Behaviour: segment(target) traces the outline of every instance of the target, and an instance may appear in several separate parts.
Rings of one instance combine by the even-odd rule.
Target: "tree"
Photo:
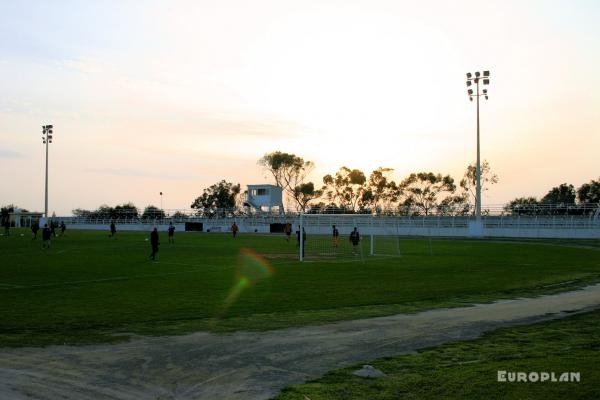
[[[91,219],[134,219],[139,217],[139,211],[135,205],[130,202],[113,207],[103,204],[93,211],[79,208],[72,210],[73,216]]]
[[[575,205],[576,193],[574,186],[570,184],[563,183],[563,184],[553,188],[541,199],[540,203],[544,205],[544,212],[550,214],[564,214],[569,213],[569,208],[571,208]]]
[[[13,204],[9,204],[9,205],[2,206],[0,209],[0,217],[1,219],[8,218],[10,213],[14,212],[15,208],[19,208]]]
[[[236,205],[236,199],[240,193],[240,184],[235,184],[222,180],[221,181],[206,188],[201,196],[197,197],[191,205],[191,208],[197,209],[199,214],[206,213],[212,215],[219,209],[233,209]]]
[[[308,182],[295,187],[294,192],[294,197],[299,205],[302,211],[305,212],[309,203],[313,200],[319,198],[322,194],[322,190],[315,190],[314,183]]]
[[[597,180],[592,180],[588,183],[585,183],[577,189],[577,196],[580,203],[585,204],[600,204],[600,176]]]
[[[0,208],[0,226],[4,226],[5,223],[8,223],[10,213],[14,212],[15,208],[17,208],[18,207],[13,204],[9,204],[4,206]]]
[[[568,205],[575,204],[576,192],[574,186],[570,184],[563,183],[563,184],[553,188],[541,199],[541,203],[545,204],[558,205]]]
[[[180,211],[177,211],[171,215],[171,218],[175,220],[184,220],[188,218],[188,215]]]
[[[72,209],[72,213],[75,217],[79,217],[88,218],[92,215],[93,211],[89,210],[81,209],[82,208],[78,208],[73,210]]]
[[[148,205],[144,210],[143,214],[142,214],[141,218],[145,220],[152,219],[163,219],[165,218],[165,214],[163,210],[158,208],[158,207],[152,205]]]
[[[329,203],[327,204],[321,201],[319,203],[310,205],[306,212],[309,214],[348,214],[353,212],[353,211],[343,206],[340,206],[334,203]]]
[[[459,183],[466,195],[466,201],[470,202],[470,204],[475,204],[476,200],[476,184],[477,180],[476,167],[476,162],[467,167],[462,179]],[[496,184],[499,180],[498,175],[492,172],[488,161],[484,160],[480,166],[481,180],[481,188],[482,194],[489,189],[489,186]]]
[[[296,188],[301,187],[307,176],[314,168],[314,163],[310,161],[306,161],[302,158],[294,154],[275,151],[264,155],[257,163],[264,167],[273,177],[277,186],[281,187],[283,191],[295,201],[299,207],[302,207],[302,202],[304,198],[301,193],[297,192]],[[296,197],[297,194],[302,197]]]
[[[112,219],[116,218],[116,213],[114,208],[109,206],[105,204],[103,204],[96,210],[92,213],[92,217],[94,218],[103,219]]]
[[[458,195],[452,195],[448,196],[441,201],[437,207],[436,206],[438,214],[443,215],[463,215],[461,216],[468,215],[470,210],[470,206],[467,193],[463,193]],[[489,213],[489,210],[485,212]]]
[[[367,200],[370,200],[370,196],[367,192],[367,179],[364,173],[357,169],[350,169],[344,166],[333,176],[329,174],[323,177],[323,181],[324,185],[322,191],[325,197],[331,202],[336,203],[343,208],[346,208],[354,212],[358,209],[364,207]]]
[[[117,205],[114,209],[114,214],[116,218],[121,219],[133,219],[137,218],[139,214],[139,210],[137,208],[133,203],[129,202],[130,203],[124,203],[121,205]]]
[[[397,202],[402,192],[399,186],[392,180],[390,176],[394,169],[390,168],[379,167],[370,174],[368,181],[368,186],[367,191],[363,197],[364,201],[374,208],[383,209],[388,209],[393,203]]]
[[[534,197],[520,197],[513,200],[507,205],[503,208],[508,212],[512,214],[516,214],[520,215],[523,214],[527,215],[531,215],[535,214],[539,212],[539,201]]]
[[[440,197],[446,194],[446,197],[453,194],[456,190],[456,186],[452,177],[448,175],[444,176],[430,172],[421,172],[417,173],[412,173],[405,179],[401,182],[400,186],[404,193],[406,198],[402,205],[408,208],[415,207],[419,213],[423,212],[426,216],[434,209],[439,207],[442,200]]]

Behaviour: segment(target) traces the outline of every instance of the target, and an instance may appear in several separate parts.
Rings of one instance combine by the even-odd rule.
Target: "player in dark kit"
[[[52,236],[51,230],[48,226],[46,223],[42,231],[42,241],[43,239],[42,249],[49,249],[51,244],[51,234]]]
[[[114,237],[116,233],[116,226],[114,222],[111,222],[110,227],[110,232],[109,237]]]
[[[37,234],[39,230],[39,222],[34,222],[31,226],[32,236],[32,240],[34,240],[37,238]]]
[[[4,217],[2,221],[2,225],[4,226],[4,234],[5,236],[9,236],[10,234],[10,220],[8,215]]]
[[[174,236],[175,228],[171,222],[168,229],[168,242],[170,243],[174,243]]]
[[[66,230],[66,225],[63,220],[62,222],[61,220],[60,227],[60,236],[63,236]]]
[[[150,235],[150,242],[152,250],[150,257],[151,260],[155,260],[156,253],[158,252],[159,240],[159,235],[157,229],[158,228],[154,228]]]
[[[53,237],[57,237],[56,232],[57,223],[55,221],[51,220],[50,223],[50,228],[51,234]]]
[[[339,243],[339,231],[336,226],[337,225],[333,225],[332,228],[333,246],[334,247],[338,247]]]
[[[286,236],[286,241],[289,242],[290,240],[291,235],[292,231],[292,226],[290,223],[286,223],[284,227],[284,232]]]
[[[354,229],[351,233],[349,239],[353,247],[352,248],[352,253],[353,255],[357,255],[358,245],[360,241],[360,235],[355,226]]]
[[[231,229],[233,236],[234,240],[235,239],[239,230],[239,228],[235,222],[234,222],[232,226],[231,225]]]

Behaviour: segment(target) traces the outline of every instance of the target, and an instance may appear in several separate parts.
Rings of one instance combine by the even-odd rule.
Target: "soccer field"
[[[296,260],[297,250],[295,241],[286,242],[283,236],[242,235],[235,240],[225,234],[178,233],[174,244],[168,244],[166,234],[161,233],[161,247],[155,262],[149,261],[150,245],[144,232],[120,232],[112,239],[104,232],[68,230],[66,236],[54,239],[50,250],[41,250],[41,240],[32,241],[27,231],[13,231],[13,236],[0,238],[2,265],[0,269],[0,342],[2,346],[91,343],[124,340],[128,334],[166,335],[205,330],[220,332],[239,330],[261,330],[383,315],[564,290],[600,280],[600,246],[598,242],[529,242],[433,239],[429,248],[429,240],[421,238],[400,239],[401,256],[314,259],[301,263]]]

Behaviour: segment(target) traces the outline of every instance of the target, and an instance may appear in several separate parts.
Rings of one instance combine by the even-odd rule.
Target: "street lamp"
[[[52,143],[53,133],[53,125],[46,125],[42,126],[43,132],[42,140],[45,145],[46,149],[46,154],[45,175],[45,218],[48,218],[48,156],[49,144]]]
[[[467,77],[466,84],[468,88],[468,95],[471,102],[474,96],[476,98],[477,108],[477,149],[476,172],[476,209],[475,211],[477,224],[481,224],[481,177],[480,154],[480,133],[479,110],[479,98],[483,95],[487,101],[488,97],[488,90],[483,88],[480,92],[480,82],[484,85],[488,85],[490,81],[490,71],[483,71],[483,75],[478,71],[473,74],[468,72],[466,75]],[[472,86],[476,87],[476,91],[473,90]]]

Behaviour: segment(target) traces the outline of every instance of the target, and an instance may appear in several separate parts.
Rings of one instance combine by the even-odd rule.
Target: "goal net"
[[[401,256],[401,246],[397,223],[393,221],[381,220],[374,216],[370,215],[338,214],[305,214],[300,216],[300,225],[304,232],[302,239],[302,244],[304,248],[304,253],[299,247],[299,256],[300,260],[323,259],[358,259],[363,260],[367,257],[380,256]]]

